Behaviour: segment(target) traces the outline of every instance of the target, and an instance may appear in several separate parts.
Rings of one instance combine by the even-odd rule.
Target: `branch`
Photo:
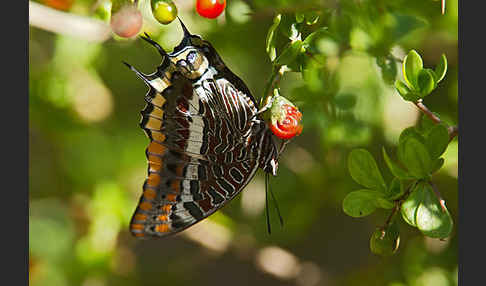
[[[30,1],[29,2],[29,24],[32,26],[59,34],[73,36],[92,42],[103,42],[111,37],[111,29],[109,25],[100,20],[90,18],[56,10],[52,8]]]
[[[273,91],[280,83],[281,78],[286,71],[288,71],[288,69],[286,65],[280,66],[279,64],[278,66],[274,66],[272,69],[272,74],[270,78],[270,79],[265,87],[264,93],[262,98],[261,101],[260,107],[263,107],[266,103],[268,98],[273,96]]]
[[[383,239],[386,233],[385,231],[389,226],[392,220],[398,211],[400,210],[401,206],[401,202],[399,201],[398,200],[395,204],[394,208],[393,208],[391,213],[388,217],[384,225],[381,229],[381,237],[379,238]]]
[[[458,135],[458,127],[456,126],[450,126],[449,128],[448,126],[449,137],[449,141],[452,141],[453,138]]]
[[[438,117],[433,113],[423,104],[422,99],[419,99],[415,104],[419,109],[435,123],[437,124],[441,123],[441,121],[439,117]]]
[[[434,192],[434,193],[438,199],[440,204],[443,211],[447,211],[445,204],[445,201],[442,197],[438,189],[435,184],[431,181],[427,182],[430,184]]]
[[[441,119],[428,109],[423,103],[422,99],[417,100],[419,101],[413,103],[419,108],[419,110],[432,120],[435,124],[439,124],[442,122]],[[451,141],[452,139],[458,135],[458,127],[456,126],[450,126],[449,128],[448,126],[449,140]]]
[[[402,203],[403,204],[410,194],[413,188],[417,183],[415,182],[410,185],[407,189],[407,190],[404,194],[394,201],[395,205],[390,214],[385,222],[385,224],[381,227],[382,233],[382,238],[381,236],[382,240],[385,234],[385,229],[388,228],[394,217],[398,212],[401,208]]]

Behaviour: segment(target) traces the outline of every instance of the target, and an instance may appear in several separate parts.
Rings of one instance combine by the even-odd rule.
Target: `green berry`
[[[177,8],[174,3],[170,0],[151,0],[151,2],[152,12],[155,18],[158,21],[162,24],[166,25],[170,23],[176,18],[178,13]]]

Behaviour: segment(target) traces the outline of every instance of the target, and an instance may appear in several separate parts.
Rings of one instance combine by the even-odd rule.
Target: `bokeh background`
[[[450,238],[442,241],[425,237],[404,223],[400,224],[401,238],[399,250],[391,257],[379,257],[369,251],[369,238],[376,227],[383,224],[388,213],[379,211],[368,217],[358,219],[347,216],[342,209],[342,201],[346,194],[360,187],[349,176],[346,163],[348,153],[354,148],[366,148],[373,154],[387,182],[392,177],[381,157],[382,145],[393,154],[401,130],[416,123],[420,115],[415,107],[401,99],[391,85],[385,84],[374,57],[364,49],[369,43],[371,30],[364,29],[357,21],[351,23],[350,46],[340,53],[338,44],[328,41],[321,45],[339,80],[338,102],[335,109],[327,110],[321,103],[326,101],[326,82],[311,91],[299,73],[287,73],[282,80],[282,94],[294,100],[303,113],[304,132],[289,144],[280,161],[278,176],[271,179],[271,187],[277,198],[286,225],[280,228],[274,207],[270,204],[272,235],[266,232],[263,172],[259,172],[242,193],[216,214],[176,236],[158,240],[137,241],[128,233],[128,223],[140,196],[147,169],[145,149],[149,141],[138,125],[147,87],[120,62],[127,61],[146,73],[152,72],[161,60],[154,48],[139,39],[127,40],[115,37],[99,42],[57,34],[33,27],[29,28],[29,279],[32,286],[49,285],[116,286],[133,285],[336,285],[438,286],[457,285],[458,268],[457,263],[457,138],[450,144],[444,156],[446,165],[432,177],[445,199],[455,222],[455,228]],[[290,9],[303,3],[328,5],[335,8],[342,4],[364,5],[363,11],[387,4],[403,13],[421,18],[425,23],[396,42],[391,53],[402,59],[411,48],[423,55],[425,67],[434,67],[442,53],[446,54],[449,65],[446,77],[424,103],[449,124],[457,124],[457,15],[457,1],[447,1],[446,13],[442,16],[440,1],[425,0],[361,1],[228,0],[225,14],[216,20],[204,19],[194,12],[195,1],[176,1],[180,16],[190,31],[210,41],[230,68],[244,80],[256,98],[260,98],[271,71],[270,61],[265,51],[265,39],[276,9]],[[170,51],[183,36],[177,20],[164,27],[145,14],[144,30]],[[91,17],[96,0],[69,1],[68,13]],[[319,21],[325,26],[327,13],[323,13]],[[398,22],[398,31],[409,22]],[[46,5],[53,1],[38,1]],[[397,64],[399,79],[402,72]]]

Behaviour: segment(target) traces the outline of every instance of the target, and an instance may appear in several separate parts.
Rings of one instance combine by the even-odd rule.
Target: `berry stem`
[[[280,81],[284,73],[288,70],[287,66],[283,65],[274,65],[272,69],[272,73],[270,79],[267,83],[265,87],[264,93],[262,99],[260,103],[261,108],[266,105],[270,97],[273,97],[274,90],[280,85]]]

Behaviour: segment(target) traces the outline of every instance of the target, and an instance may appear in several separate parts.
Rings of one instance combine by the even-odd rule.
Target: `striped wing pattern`
[[[145,99],[147,103],[142,112],[141,126],[150,140],[146,153],[148,164],[148,174],[143,186],[143,193],[130,223],[130,232],[137,237],[160,237],[176,233],[205,218],[219,209],[238,194],[253,177],[261,163],[262,144],[267,141],[264,124],[253,120],[257,112],[254,100],[243,82],[226,68],[218,69],[207,67],[205,71],[200,72],[201,76],[196,78],[187,77],[174,62],[175,52],[165,56],[163,63],[154,74],[143,77],[150,87]]]

